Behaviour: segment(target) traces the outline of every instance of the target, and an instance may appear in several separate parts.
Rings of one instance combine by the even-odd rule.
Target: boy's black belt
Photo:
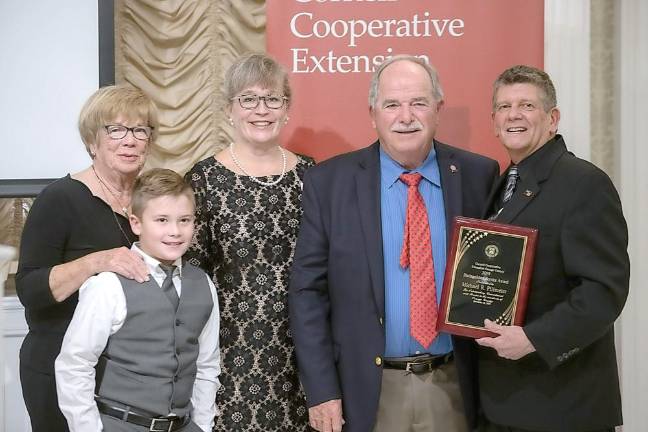
[[[404,370],[411,373],[417,374],[429,372],[449,362],[453,359],[453,352],[441,355],[423,355],[410,357],[394,358],[384,358],[384,367],[390,369]]]
[[[130,423],[149,428],[149,432],[172,432],[178,430],[187,425],[190,421],[190,416],[186,415],[182,417],[172,416],[163,417],[147,416],[137,412],[133,412],[126,408],[116,407],[96,399],[97,408],[100,412],[111,417]]]

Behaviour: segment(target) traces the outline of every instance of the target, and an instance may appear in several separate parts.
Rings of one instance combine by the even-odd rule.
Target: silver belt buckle
[[[418,365],[424,363],[422,362],[407,362],[405,371],[409,373],[414,373],[411,368],[413,366]]]
[[[152,419],[151,425],[149,429],[149,432],[171,432],[174,422],[178,419],[159,418],[161,419]],[[156,423],[157,422],[169,422],[169,425],[167,429],[161,429],[157,428]]]

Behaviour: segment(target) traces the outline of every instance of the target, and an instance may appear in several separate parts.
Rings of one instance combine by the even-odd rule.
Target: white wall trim
[[[8,321],[7,314],[5,310],[5,303],[7,303],[4,299],[4,286],[11,261],[15,256],[16,252],[14,248],[2,245],[0,245],[0,338],[3,338],[0,341],[0,382],[2,386],[0,389],[0,432],[6,430],[4,420],[7,416],[4,414],[11,411],[5,409],[5,381],[5,370],[8,369],[9,362],[5,360],[6,353],[11,351],[5,347],[5,330],[8,326]]]
[[[565,137],[567,147],[579,157],[587,160],[591,159],[590,115],[590,0],[545,0],[545,69],[552,79],[556,88],[561,118],[558,131]]]
[[[648,292],[645,285],[648,278],[648,202],[647,198],[648,184],[648,147],[645,142],[645,128],[648,117],[648,21],[648,3],[644,0],[622,0],[617,3],[618,54],[619,100],[617,123],[619,127],[618,140],[620,147],[619,187],[625,215],[629,229],[629,251],[631,262],[631,273],[630,294],[618,326],[620,330],[619,341],[621,379],[624,414],[624,432],[645,431],[648,423],[648,369],[646,365],[648,357],[648,340],[645,333],[648,328]]]
[[[24,308],[17,296],[8,296],[6,297],[0,298],[0,305],[4,319],[2,327],[2,334],[6,337],[15,337],[17,336],[22,337],[26,336],[28,329],[24,320]],[[17,316],[20,319],[13,319]]]
[[[28,331],[24,315],[24,308],[16,296],[0,298],[0,313],[3,319],[0,335],[2,339],[2,347],[5,356],[3,360],[4,377],[1,382],[4,400],[0,410],[12,414],[0,416],[0,432],[27,432],[31,431],[29,419],[23,401],[19,377],[19,352],[22,342]]]

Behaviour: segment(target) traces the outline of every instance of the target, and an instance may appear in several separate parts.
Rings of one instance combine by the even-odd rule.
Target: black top
[[[60,350],[63,337],[78,301],[78,292],[59,304],[53,297],[49,285],[49,274],[53,266],[72,261],[91,253],[123,246],[129,247],[136,238],[124,216],[114,213],[108,204],[96,196],[81,182],[73,179],[68,174],[45,188],[35,200],[27,218],[22,236],[18,271],[16,275],[16,288],[18,296],[24,306],[29,332],[22,346],[20,358],[22,363],[42,372],[53,373],[54,361]]]

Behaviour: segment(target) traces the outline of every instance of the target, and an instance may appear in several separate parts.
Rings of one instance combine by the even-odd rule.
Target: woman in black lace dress
[[[215,155],[197,163],[185,176],[195,189],[197,209],[196,235],[194,244],[188,253],[189,261],[201,267],[215,278],[221,310],[221,328],[220,339],[222,371],[219,378],[222,385],[217,397],[217,405],[220,413],[216,420],[215,431],[308,431],[308,415],[304,397],[299,384],[288,320],[287,295],[289,275],[301,214],[301,190],[303,173],[314,163],[312,159],[283,149],[279,142],[279,132],[286,122],[291,93],[286,72],[277,62],[263,54],[252,54],[239,58],[227,72],[225,86],[229,119],[234,128],[234,139],[230,146]]]

